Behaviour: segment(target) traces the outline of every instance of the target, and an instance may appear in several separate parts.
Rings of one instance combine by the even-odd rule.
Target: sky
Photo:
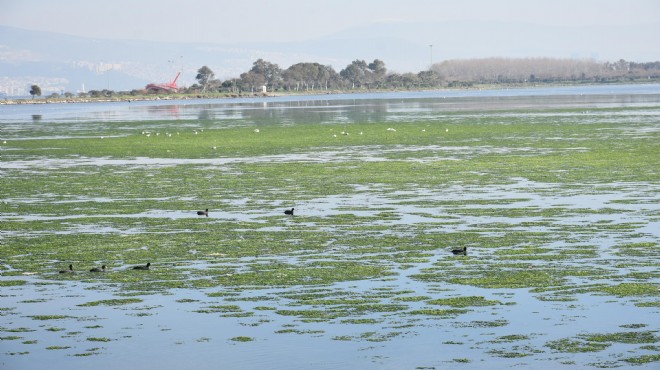
[[[589,26],[632,26],[660,22],[660,0],[402,0],[217,0],[121,0],[101,1],[79,0],[0,0],[0,25],[97,38],[183,42],[238,43],[247,42],[284,42],[309,40],[371,23],[442,21],[475,21],[475,27],[479,26],[479,21],[523,22],[562,27]]]
[[[220,79],[233,78],[250,69],[254,61],[260,58],[285,68],[298,62],[316,62],[331,66],[338,72],[355,59],[370,61],[376,58],[383,60],[390,72],[418,72],[445,60],[495,57],[528,58],[590,59],[607,63],[621,59],[638,62],[660,61],[660,0],[184,0],[0,0],[0,26],[83,37],[83,41],[69,45],[86,45],[99,39],[141,41],[149,43],[107,42],[100,48],[74,47],[67,51],[44,40],[69,40],[58,36],[10,40],[0,29],[0,91],[16,92],[37,76],[42,85],[56,91],[71,89],[75,81],[84,79],[90,86],[90,77],[81,76],[86,69],[102,75],[110,70],[141,81],[169,81],[180,63],[183,83],[191,83],[199,66],[208,65]],[[126,89],[115,76],[113,86]],[[126,80],[124,85],[133,86],[143,83]],[[145,44],[143,48],[131,49],[129,44]],[[109,87],[111,79],[103,77],[104,84]]]

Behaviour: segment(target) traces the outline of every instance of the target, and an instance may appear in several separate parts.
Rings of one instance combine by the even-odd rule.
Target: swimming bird
[[[286,210],[283,212],[287,215],[294,215],[294,208],[289,209],[291,210]]]
[[[204,211],[197,211],[197,215],[204,216],[208,217],[208,212],[209,212],[208,208]]]
[[[453,249],[451,252],[455,255],[466,255],[467,253],[467,247],[465,246],[461,249]]]
[[[106,265],[102,265],[102,267],[100,268],[96,267],[89,270],[91,272],[105,272],[106,268]]]
[[[67,273],[74,273],[73,266],[71,263],[68,268],[68,270],[60,270],[59,272],[60,274]]]
[[[150,263],[148,263],[145,265],[135,266],[131,269],[136,270],[149,270],[150,268]]]

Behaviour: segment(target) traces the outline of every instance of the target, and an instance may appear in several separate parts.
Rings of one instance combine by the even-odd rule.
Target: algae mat
[[[660,358],[658,339],[660,236],[660,104],[583,109],[542,107],[480,111],[476,102],[473,110],[420,112],[378,112],[377,118],[325,124],[317,111],[296,110],[296,124],[272,122],[265,109],[262,122],[251,115],[229,121],[210,117],[186,120],[39,124],[40,128],[2,137],[0,186],[1,268],[0,338],[3,367],[12,368],[51,364],[77,369],[108,363],[141,366],[256,369],[327,368],[553,368],[656,367]],[[132,269],[150,262],[150,270]],[[106,272],[88,271],[105,264]],[[293,217],[282,211],[295,208]],[[466,254],[450,252],[465,247]],[[208,216],[196,214],[209,208]]]

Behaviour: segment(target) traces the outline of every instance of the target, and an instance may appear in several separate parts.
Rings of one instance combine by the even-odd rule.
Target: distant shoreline
[[[633,85],[655,84],[659,83],[654,80],[649,82],[632,81],[611,83],[595,83],[561,84],[550,83],[546,84],[497,84],[477,85],[470,87],[453,87],[422,89],[377,89],[343,90],[283,92],[255,93],[212,93],[162,94],[136,95],[118,94],[113,96],[93,97],[48,97],[26,98],[8,98],[0,99],[0,105],[61,104],[90,103],[146,101],[189,100],[216,99],[232,99],[293,96],[319,96],[343,94],[380,93],[438,91],[442,90],[453,91],[484,90],[561,87],[594,86]]]

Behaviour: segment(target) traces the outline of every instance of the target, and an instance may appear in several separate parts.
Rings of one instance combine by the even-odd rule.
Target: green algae
[[[142,299],[134,298],[129,298],[125,299],[118,299],[104,300],[89,302],[82,304],[77,305],[81,307],[97,306],[101,305],[106,306],[118,306],[136,303],[139,303],[143,301]]]
[[[242,311],[240,307],[236,305],[210,305],[197,310],[195,310],[195,312],[202,313],[235,313],[240,312]]]
[[[610,343],[601,343],[578,340],[566,338],[563,339],[547,342],[546,345],[548,347],[559,352],[571,353],[592,352],[597,352],[601,351],[610,346]]]
[[[0,282],[0,286],[8,287],[17,286],[21,286],[26,284],[26,281],[22,280],[1,280]]]
[[[647,296],[660,297],[660,290],[656,284],[646,283],[622,283],[614,285],[601,287],[601,291],[608,294],[613,295],[620,297],[643,296]]]
[[[411,315],[417,315],[433,317],[442,318],[454,318],[460,315],[468,312],[468,310],[462,309],[433,309],[430,308],[426,309],[421,309],[413,310],[408,313]]]
[[[24,338],[20,336],[3,336],[5,337],[0,337],[0,340],[5,341],[16,340],[20,340]]]
[[[445,122],[357,123],[349,130],[366,134],[335,138],[333,134],[345,129],[342,125],[277,125],[256,135],[246,127],[217,129],[147,137],[136,130],[115,138],[31,139],[11,144],[22,151],[13,158],[28,160],[54,159],[55,168],[4,169],[0,182],[5,201],[0,202],[4,233],[0,257],[9,277],[27,273],[55,282],[93,283],[92,290],[119,289],[119,295],[167,294],[174,289],[207,290],[206,297],[219,298],[224,303],[182,299],[195,312],[240,318],[254,315],[242,302],[273,302],[250,308],[266,315],[289,317],[299,323],[320,323],[374,326],[361,334],[337,335],[334,340],[375,342],[392,340],[404,334],[380,328],[413,330],[428,318],[460,320],[462,315],[504,303],[473,294],[454,296],[460,287],[532,291],[537,299],[558,303],[579,300],[582,294],[606,295],[623,302],[634,298],[636,307],[657,307],[657,273],[649,271],[658,264],[657,243],[644,227],[658,214],[636,205],[651,204],[658,194],[646,189],[657,182],[658,139],[653,131],[640,136],[620,135],[621,121],[583,122],[579,117],[557,123],[552,119],[514,119],[502,125],[501,118],[484,116],[451,123],[451,136],[444,131]],[[548,348],[564,353],[601,352],[617,343],[654,343],[651,331],[642,334],[588,334],[545,343]],[[425,286],[427,290],[351,292],[353,284],[394,283],[403,279]],[[508,326],[496,310],[493,320],[470,320],[448,324],[474,331]],[[568,199],[585,195],[604,196],[616,195],[602,209],[566,203]],[[493,356],[508,358],[535,356],[535,348],[515,346],[486,352]],[[125,305],[142,302],[137,298],[84,302],[80,307]],[[316,329],[286,328],[278,334],[323,334]],[[137,157],[173,159],[170,163],[143,166]],[[496,336],[494,343],[527,341],[526,335]],[[652,354],[623,358],[629,363],[658,361]],[[105,275],[87,273],[88,268],[105,262],[110,268]],[[429,292],[431,285],[448,286],[449,296]],[[452,256],[450,249],[468,245],[468,256]],[[129,267],[152,261],[151,271],[132,271]],[[281,210],[295,205],[297,216],[286,219]],[[22,286],[26,280],[2,280],[0,286]],[[94,161],[125,159],[125,164],[97,165]],[[76,274],[57,274],[71,262],[76,267]],[[44,315],[39,320],[76,319],[68,316]],[[209,217],[196,217],[195,210],[211,208]],[[209,162],[177,163],[183,159],[203,159]],[[230,341],[254,341],[254,337],[240,336]],[[265,291],[256,296],[243,296],[256,290]],[[395,136],[385,129],[397,125]],[[99,354],[97,348],[79,355]],[[624,195],[630,187],[636,198]]]
[[[494,343],[509,342],[514,342],[524,340],[528,340],[531,338],[527,335],[517,334],[510,334],[512,335],[507,335],[498,337],[493,341]]]
[[[44,321],[53,320],[62,320],[72,318],[71,316],[63,315],[30,315],[32,316],[28,316],[34,320]]]
[[[501,302],[494,300],[487,300],[483,297],[475,296],[468,296],[464,297],[454,297],[438,299],[430,300],[425,303],[432,305],[443,305],[462,308],[464,307],[479,306],[489,306],[500,305]]]
[[[651,355],[644,355],[633,357],[623,358],[625,359],[621,360],[629,364],[636,365],[640,365],[649,363],[654,362],[660,362],[660,354],[653,354]]]
[[[238,342],[251,342],[255,340],[253,337],[243,336],[238,336],[230,339],[231,341]]]
[[[547,342],[546,346],[556,351],[568,353],[591,352],[597,352],[602,351],[616,343],[633,344],[659,343],[660,339],[654,331],[630,331],[628,332],[602,333],[588,334],[581,334],[574,338],[568,338]],[[651,361],[656,361],[651,357],[645,359]]]
[[[591,342],[612,342],[633,344],[646,343],[656,343],[660,342],[660,338],[652,331],[634,331],[630,332],[603,333],[579,335],[579,338]]]
[[[108,342],[112,341],[112,339],[104,337],[90,337],[86,338],[87,341],[96,342]]]
[[[55,346],[49,346],[45,348],[48,350],[65,350],[71,348],[71,346],[59,346],[53,345]]]

